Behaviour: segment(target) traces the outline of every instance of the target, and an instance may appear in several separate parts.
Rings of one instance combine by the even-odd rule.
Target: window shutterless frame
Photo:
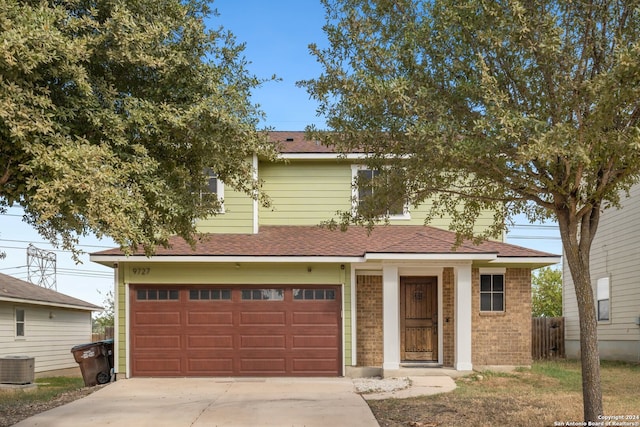
[[[504,274],[480,274],[480,312],[501,312],[505,311],[505,278]]]
[[[25,327],[26,319],[25,310],[21,308],[15,308],[15,334],[16,338],[21,338],[25,337],[25,332],[26,328]]]
[[[366,183],[371,180],[379,174],[379,171],[371,169],[365,165],[352,165],[352,210],[355,214],[357,211],[361,200],[366,197],[370,197],[374,191],[371,187],[367,187]],[[389,211],[387,213],[389,220],[406,220],[411,219],[408,202],[406,202],[401,206],[389,207]]]

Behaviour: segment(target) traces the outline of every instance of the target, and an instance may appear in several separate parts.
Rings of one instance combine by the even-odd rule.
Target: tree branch
[[[0,185],[3,185],[7,183],[8,182],[11,175],[10,173],[11,169],[11,160],[9,160],[7,164],[6,170],[0,179]]]

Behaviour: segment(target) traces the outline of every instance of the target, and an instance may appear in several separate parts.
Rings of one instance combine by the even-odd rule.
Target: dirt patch
[[[464,425],[483,426],[509,425],[528,426],[542,426],[553,425],[557,421],[579,420],[580,414],[575,412],[572,408],[578,396],[549,399],[534,398],[530,396],[508,396],[498,393],[491,396],[476,397],[460,395],[455,393],[418,398],[397,400],[373,401],[368,402],[380,426],[387,427],[414,426],[418,427],[427,426],[460,426]],[[578,412],[582,409],[577,407]]]
[[[456,391],[438,395],[404,399],[391,399],[368,402],[381,427],[393,427],[476,426],[513,425],[531,427],[563,425],[582,422],[583,406],[579,363],[572,361],[557,362],[540,362],[535,364],[533,369],[506,374],[487,372],[478,373],[457,380]],[[631,416],[640,416],[640,391],[637,386],[640,381],[640,364],[608,363],[603,362],[601,369],[604,415]]]

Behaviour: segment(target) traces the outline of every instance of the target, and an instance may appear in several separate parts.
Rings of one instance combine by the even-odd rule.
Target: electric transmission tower
[[[27,250],[28,281],[32,283],[48,289],[52,289],[57,291],[56,274],[56,257],[55,253],[36,248],[33,244],[29,244]]]

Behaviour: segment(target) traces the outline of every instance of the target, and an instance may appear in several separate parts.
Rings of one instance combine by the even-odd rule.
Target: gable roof
[[[4,274],[0,274],[0,301],[8,301],[68,308],[91,311],[101,311],[103,308],[87,302],[58,292],[53,290],[42,287]]]
[[[331,146],[326,146],[318,141],[308,140],[305,137],[305,132],[301,131],[270,131],[269,136],[270,140],[275,143],[277,148],[280,153],[336,153],[335,149]]]
[[[201,236],[193,249],[181,238],[172,238],[168,248],[158,248],[152,260],[184,260],[188,256],[190,260],[231,261],[246,258],[263,261],[299,261],[333,262],[339,259],[345,262],[365,261],[369,259],[448,259],[483,260],[489,262],[518,262],[549,265],[559,262],[559,256],[502,242],[487,241],[477,245],[467,241],[455,248],[456,233],[428,226],[398,226],[389,225],[376,227],[370,231],[363,227],[351,226],[346,231],[332,230],[316,226],[261,226],[258,234],[206,234]],[[119,249],[111,249],[91,254],[92,261],[105,263],[132,260]],[[139,250],[133,257],[144,256],[143,250]]]
[[[351,150],[348,154],[338,150],[332,145],[327,146],[316,140],[307,140],[304,131],[272,131],[268,133],[270,141],[275,144],[281,158],[288,159],[329,159],[344,158],[361,159],[365,157],[365,150]]]

